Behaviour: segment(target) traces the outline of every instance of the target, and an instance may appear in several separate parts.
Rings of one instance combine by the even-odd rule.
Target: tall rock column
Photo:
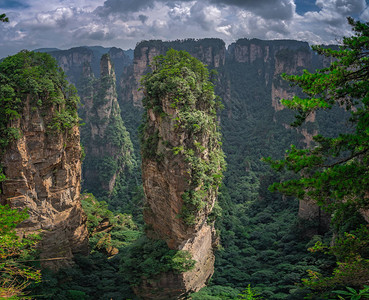
[[[178,299],[203,287],[214,272],[214,258],[213,249],[217,242],[214,226],[214,219],[211,213],[216,201],[218,187],[221,181],[224,164],[224,155],[220,145],[220,135],[217,128],[216,111],[218,103],[215,99],[212,83],[208,81],[208,71],[201,62],[182,51],[168,50],[166,57],[158,56],[153,62],[153,72],[145,76],[143,82],[145,97],[143,101],[146,112],[146,121],[143,126],[141,140],[143,183],[147,200],[144,212],[144,220],[149,229],[145,232],[149,238],[164,240],[170,249],[188,251],[196,263],[192,270],[181,273],[163,273],[154,282],[145,280],[137,291],[139,295],[145,299]]]
[[[126,130],[120,114],[120,108],[117,99],[115,73],[109,55],[106,54],[101,57],[100,68],[100,79],[95,79],[93,74],[89,65],[85,65],[83,69],[83,77],[81,95],[83,106],[81,113],[83,120],[86,124],[82,129],[82,142],[85,148],[86,156],[83,166],[83,170],[84,188],[86,188],[97,196],[107,196],[111,194],[116,186],[118,180],[121,173],[132,164],[132,143],[130,139],[129,134]]]
[[[78,98],[75,89],[66,82],[63,75],[57,68],[56,61],[46,54],[23,51],[14,56],[6,58],[0,65],[1,80],[0,89],[0,154],[2,171],[6,178],[1,184],[0,205],[8,204],[12,208],[26,209],[30,217],[19,226],[18,231],[28,233],[41,232],[42,238],[40,245],[41,256],[44,266],[54,268],[70,265],[74,253],[88,251],[87,240],[88,235],[85,216],[80,203],[81,154],[77,109]]]

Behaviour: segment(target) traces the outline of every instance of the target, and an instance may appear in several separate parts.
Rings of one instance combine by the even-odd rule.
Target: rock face
[[[0,204],[7,204],[11,207],[21,209],[27,208],[30,218],[21,223],[18,229],[20,233],[27,233],[41,232],[42,240],[39,245],[41,252],[41,259],[46,259],[41,263],[46,267],[54,269],[71,265],[74,253],[87,253],[88,249],[87,241],[88,235],[86,224],[86,217],[82,209],[80,201],[81,153],[79,127],[73,124],[70,128],[63,130],[56,130],[49,128],[55,119],[56,111],[61,111],[66,107],[65,100],[56,105],[47,104],[51,99],[43,98],[44,105],[35,105],[35,99],[29,94],[22,94],[22,108],[19,112],[20,117],[9,122],[8,126],[20,131],[20,137],[9,144],[3,151],[1,158],[1,163],[6,179],[2,184],[0,198]],[[76,104],[73,109],[77,109]]]
[[[57,60],[59,65],[67,75],[71,83],[77,84],[79,79],[82,74],[82,67],[86,62],[90,64],[94,61],[94,55],[93,51],[85,47],[78,47],[63,51],[65,50],[53,51],[49,53]]]
[[[248,67],[249,72],[254,72],[259,78],[257,82],[264,83],[264,87],[265,93],[271,95],[268,97],[263,96],[271,102],[265,104],[274,110],[273,122],[278,126],[279,124],[285,127],[289,131],[295,131],[300,135],[299,139],[303,146],[308,147],[312,145],[314,135],[318,133],[316,125],[310,124],[304,127],[296,129],[292,128],[289,124],[294,120],[290,118],[284,116],[289,113],[281,103],[281,99],[287,99],[291,98],[299,92],[296,88],[289,86],[291,85],[280,76],[284,73],[292,75],[302,73],[304,69],[313,70],[311,69],[321,68],[327,64],[326,60],[322,57],[316,57],[306,42],[301,42],[289,40],[264,41],[256,39],[241,39],[229,46],[229,63],[245,65],[244,70]],[[316,220],[320,228],[326,228],[326,224],[329,224],[329,219],[327,215],[321,212],[318,206],[310,200],[301,200],[299,206],[299,218],[306,220]],[[314,123],[316,119],[315,113],[308,117],[305,123]],[[249,81],[244,89],[251,89]],[[230,118],[233,115],[229,114]]]
[[[152,62],[154,57],[158,55],[164,55],[166,51],[172,48],[178,50],[185,50],[211,68],[216,68],[224,66],[226,57],[226,51],[225,44],[222,40],[209,38],[199,40],[189,39],[170,42],[165,42],[158,40],[143,41],[137,45],[134,51],[134,57],[133,66],[129,67],[125,70],[125,75],[123,75],[120,84],[122,92],[122,101],[130,101],[134,104],[132,105],[141,107],[142,105],[141,101],[143,97],[143,92],[138,90],[140,86],[140,81],[143,75],[147,73],[150,69],[150,65]]]
[[[170,249],[188,251],[196,262],[195,269],[179,274],[167,273],[159,275],[155,280],[145,280],[136,293],[145,299],[178,299],[191,292],[197,291],[204,286],[213,273],[214,269],[214,258],[213,249],[217,242],[213,222],[208,219],[216,200],[218,184],[220,183],[221,171],[224,162],[223,154],[219,146],[214,108],[213,94],[207,94],[201,81],[200,76],[195,74],[194,78],[199,82],[199,91],[192,91],[188,99],[184,96],[176,102],[185,87],[177,85],[173,90],[163,94],[154,92],[150,89],[152,82],[146,84],[146,95],[145,105],[147,116],[142,144],[142,169],[143,184],[147,200],[144,212],[144,220],[150,229],[146,233],[149,238],[165,240]],[[171,78],[164,77],[157,80],[165,86]],[[180,77],[185,81],[191,81],[187,75],[174,76],[173,81]],[[178,66],[174,63],[170,68]],[[184,68],[183,72],[189,69]],[[197,99],[192,98],[197,95]]]
[[[85,147],[86,157],[83,167],[83,171],[84,187],[91,191],[97,196],[105,194],[109,195],[113,190],[120,173],[131,163],[132,144],[128,133],[125,129],[120,113],[120,108],[117,99],[115,74],[109,54],[102,55],[100,66],[100,78],[96,80],[88,64],[84,65],[84,75],[82,83],[83,88],[80,90],[81,98],[84,107],[81,116],[86,125],[82,129],[82,142]]]
[[[301,220],[308,221],[314,221],[316,225],[314,229],[308,228],[310,229],[305,230],[304,234],[308,236],[312,237],[317,234],[322,234],[328,230],[330,225],[330,215],[325,212],[313,201],[309,199],[299,200],[299,208],[298,215]]]
[[[117,72],[116,76],[118,81],[119,80],[124,67],[132,64],[132,60],[122,49],[114,47],[110,48],[105,48],[97,46],[93,47],[77,47],[66,50],[54,50],[46,51],[58,61],[58,65],[63,69],[67,76],[69,81],[76,85],[79,89],[84,87],[80,85],[80,80],[83,75],[83,69],[86,63],[90,66],[93,73],[97,78],[99,75],[101,55],[109,54]]]
[[[281,78],[281,73],[292,74],[296,74],[301,73],[303,69],[310,68],[312,64],[312,52],[309,47],[308,43],[289,40],[266,41],[255,39],[241,39],[229,46],[229,54],[230,60],[239,63],[243,63],[258,66],[260,75],[262,73],[266,74],[264,78],[266,87],[271,84],[271,95],[273,107],[277,112],[285,108],[280,102],[281,99],[292,97],[296,91],[290,87],[288,83]]]

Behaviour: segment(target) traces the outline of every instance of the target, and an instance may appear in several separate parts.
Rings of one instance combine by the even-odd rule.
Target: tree
[[[330,57],[333,62],[330,66],[311,73],[305,70],[301,76],[293,76],[283,75],[284,79],[288,80],[294,85],[300,87],[305,94],[305,98],[295,96],[289,100],[281,100],[285,106],[296,111],[297,115],[293,126],[300,126],[311,113],[321,110],[328,110],[336,106],[343,107],[350,115],[350,121],[347,131],[334,137],[327,137],[320,135],[314,136],[315,147],[306,149],[299,149],[293,146],[287,152],[285,158],[281,160],[265,159],[273,168],[279,170],[286,169],[299,174],[298,178],[275,184],[270,188],[288,195],[294,195],[301,199],[308,197],[313,200],[326,211],[332,215],[332,224],[336,231],[335,244],[331,247],[317,244],[312,250],[323,250],[335,255],[338,260],[338,265],[332,277],[324,278],[319,274],[313,272],[311,278],[307,283],[312,287],[326,288],[336,285],[348,285],[360,287],[369,279],[369,254],[368,250],[369,243],[368,226],[363,217],[368,211],[369,207],[369,58],[369,23],[364,23],[348,18],[349,24],[353,27],[354,35],[349,37],[344,37],[342,45],[338,51],[320,46],[313,47],[317,53]]]
[[[6,18],[6,14],[0,14],[0,21],[3,22],[9,22],[9,20],[7,16]]]
[[[37,270],[24,264],[24,260],[30,259],[35,250],[35,246],[39,239],[39,235],[30,235],[27,237],[22,239],[16,234],[15,227],[29,217],[25,211],[20,212],[14,209],[10,209],[7,205],[0,205],[0,298],[20,299],[20,297],[24,298],[24,291],[31,282],[40,282],[41,278],[40,270]]]

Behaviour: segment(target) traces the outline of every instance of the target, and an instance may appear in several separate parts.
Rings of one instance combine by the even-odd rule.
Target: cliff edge
[[[40,243],[41,258],[45,267],[49,267],[54,269],[71,264],[74,253],[81,252],[85,254],[88,250],[87,241],[88,235],[86,225],[86,218],[80,203],[81,155],[80,139],[78,123],[77,106],[78,99],[74,87],[70,86],[57,66],[55,60],[46,54],[23,51],[16,55],[5,59],[0,66],[1,79],[0,96],[0,128],[0,152],[2,171],[6,178],[1,184],[0,205],[9,204],[10,208],[26,209],[30,217],[19,226],[18,231],[25,234],[40,231],[43,239]]]

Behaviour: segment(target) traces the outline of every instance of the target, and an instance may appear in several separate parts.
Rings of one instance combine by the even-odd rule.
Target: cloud
[[[345,15],[349,16],[358,14],[362,12],[365,8],[366,4],[365,0],[317,0],[316,5],[321,8],[322,11],[327,11],[332,10],[330,11],[335,12],[341,15]]]
[[[138,18],[143,24],[148,20],[148,16],[140,14],[138,17]]]
[[[359,16],[363,21],[369,21],[369,9],[364,0],[223,0],[91,0],[87,1],[83,0],[0,0],[0,4],[15,7],[6,12],[10,19],[10,23],[0,24],[0,57],[26,48],[30,49],[46,47],[67,48],[84,45],[114,46],[124,48],[132,48],[141,40],[156,39],[171,40],[187,38],[202,38],[211,37],[220,38],[229,44],[240,38],[281,39],[294,39],[303,40],[313,43],[333,43],[340,38],[352,34],[346,20],[347,15]],[[316,3],[311,6],[311,1]]]
[[[290,0],[260,0],[256,1],[252,0],[211,0],[211,3],[222,5],[231,5],[254,13],[259,16],[263,17],[267,19],[282,19],[284,20],[292,18],[295,8],[294,1]]]
[[[111,14],[128,14],[133,12],[137,12],[144,9],[151,8],[151,10],[154,6],[154,1],[152,0],[106,0],[103,5],[96,8],[95,12],[101,17],[105,17]]]
[[[188,19],[190,22],[194,22],[199,25],[203,30],[208,31],[215,28],[220,21],[222,17],[221,12],[218,8],[214,6],[210,6],[203,2],[198,1],[191,7],[190,11],[190,15]]]
[[[77,29],[73,32],[73,36],[76,40],[83,41],[89,40],[98,41],[104,41],[111,40],[116,37],[115,36],[114,32],[112,32],[108,26],[101,26],[101,24],[93,23],[92,23]]]
[[[52,27],[50,28],[58,27],[62,28],[66,27],[69,22],[74,17],[75,13],[72,8],[63,7],[55,10],[51,12],[40,13],[36,15],[36,17],[33,22],[33,24],[38,24],[39,26]]]

